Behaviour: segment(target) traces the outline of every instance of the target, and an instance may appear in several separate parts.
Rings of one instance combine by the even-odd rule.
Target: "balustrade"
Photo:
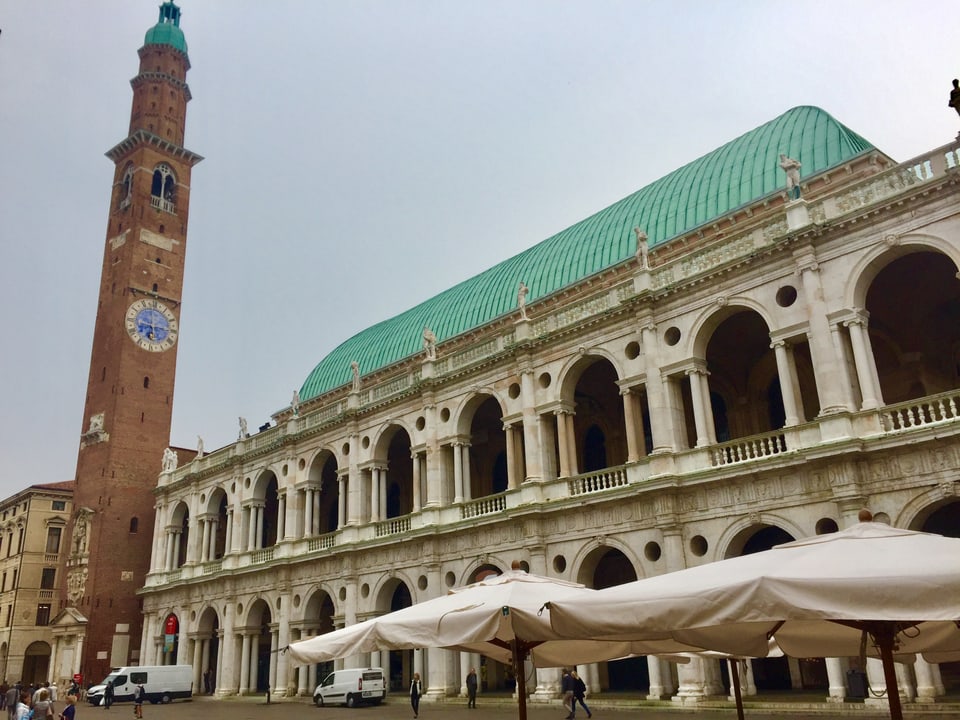
[[[461,506],[461,518],[465,519],[475,517],[502,512],[506,509],[506,498],[504,494],[499,494],[465,502]]]

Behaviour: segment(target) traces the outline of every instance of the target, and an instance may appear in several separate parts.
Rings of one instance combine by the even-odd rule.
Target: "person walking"
[[[36,699],[33,705],[33,720],[53,720],[54,716],[54,709],[53,704],[49,698],[49,692],[47,688],[41,687],[35,695]]]
[[[414,718],[418,718],[420,700],[422,693],[422,689],[420,675],[418,672],[414,672],[409,691],[411,704],[414,714]]]
[[[134,715],[138,718],[143,718],[142,708],[145,695],[145,691],[142,684],[138,684],[134,692]]]
[[[471,667],[466,677],[466,684],[468,699],[468,708],[476,708],[476,701],[478,686],[478,679],[475,667]]]
[[[21,690],[19,701],[16,707],[16,716],[15,720],[27,720],[31,712],[30,704],[31,700],[31,692],[28,690]]]
[[[574,686],[573,691],[574,692],[572,706],[575,715],[577,701],[581,705],[586,712],[588,719],[592,717],[592,713],[585,701],[586,686],[583,680],[582,680],[575,669],[571,673]]]
[[[561,679],[561,688],[564,708],[568,711],[565,720],[573,720],[575,716],[574,685],[572,677],[567,669],[563,667]]]
[[[114,701],[115,694],[114,690],[113,681],[111,680],[106,683],[104,691],[103,700],[103,704],[105,708],[109,710]]]
[[[20,696],[19,685],[11,685],[6,694],[6,708],[8,712],[8,720],[16,720],[17,708]]]
[[[68,694],[66,700],[66,705],[63,711],[59,716],[60,720],[75,720],[76,706],[77,696],[73,694]]]

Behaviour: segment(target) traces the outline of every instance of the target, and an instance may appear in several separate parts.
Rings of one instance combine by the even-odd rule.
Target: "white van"
[[[386,696],[386,690],[383,670],[379,668],[356,668],[333,671],[316,688],[313,695],[314,702],[318,707],[327,704],[343,704],[351,708],[363,703],[380,704]]]
[[[114,702],[133,701],[134,693],[137,685],[143,684],[146,700],[154,704],[159,702],[168,703],[177,698],[191,698],[193,682],[193,667],[188,665],[168,665],[166,666],[137,666],[114,668],[102,682],[88,689],[87,700],[93,705],[101,705],[103,698],[104,690],[108,681],[112,681],[114,688]]]

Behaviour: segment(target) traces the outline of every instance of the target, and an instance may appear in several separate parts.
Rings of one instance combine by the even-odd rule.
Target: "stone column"
[[[460,503],[464,502],[463,472],[461,446],[460,442],[454,442],[451,446],[452,451],[454,475],[454,503]]]
[[[638,450],[638,440],[636,406],[635,397],[630,388],[624,388],[619,391],[622,398],[627,446],[627,463],[637,462],[640,458]],[[642,431],[639,434],[642,443]]]
[[[828,316],[820,274],[818,261],[813,247],[807,246],[793,252],[800,276],[805,299],[809,310],[808,316],[809,328],[808,338],[814,374],[820,403],[821,415],[844,411],[848,409],[840,380],[846,374],[840,375],[839,360],[832,343]],[[784,380],[781,375],[781,387]]]
[[[256,517],[256,526],[255,549],[261,549],[263,546],[263,537],[264,519],[265,505],[262,503],[254,506]]]
[[[932,703],[936,701],[937,692],[933,674],[933,666],[918,656],[914,664],[914,668],[916,677],[916,701],[919,703]]]
[[[473,498],[471,484],[470,459],[470,452],[471,444],[462,442],[461,447],[462,480],[464,501],[469,501]]]
[[[507,486],[510,490],[518,488],[517,478],[516,455],[516,443],[513,425],[504,423],[503,428],[505,435],[507,462]]]
[[[694,417],[696,429],[696,448],[707,447],[710,443],[710,433],[708,429],[708,422],[711,418],[712,413],[708,414],[707,403],[710,396],[704,397],[703,384],[700,377],[705,371],[697,368],[687,370],[686,374],[689,378]]]
[[[238,694],[242,695],[247,694],[250,686],[249,681],[251,650],[251,636],[245,633],[242,636],[242,644],[240,666],[239,683]]]
[[[828,679],[828,691],[827,702],[843,702],[846,695],[844,659],[838,658],[825,658],[825,662]]]
[[[202,688],[202,649],[203,641],[196,637],[193,641],[193,655],[192,659],[193,679],[193,686],[196,690]]]
[[[650,418],[653,449],[651,453],[674,452],[676,431],[673,420],[673,413],[668,392],[660,372],[659,353],[659,339],[651,316],[640,320],[640,330],[645,362],[646,380],[646,388]]]
[[[873,380],[874,374],[872,368],[873,360],[868,351],[865,336],[866,332],[865,321],[861,317],[843,323],[849,330],[857,376],[860,387],[862,400],[861,409],[865,410],[879,408],[878,392]]]
[[[533,369],[529,366],[521,367],[521,394],[523,409],[522,421],[523,425],[526,476],[525,481],[539,481],[542,476],[542,469],[539,419],[536,410]]]
[[[201,563],[207,562],[211,557],[209,553],[210,539],[210,533],[211,529],[210,522],[205,518],[198,518],[198,529],[201,529],[202,541],[201,539],[200,550],[198,561]]]
[[[559,410],[554,413],[556,420],[556,430],[558,446],[558,452],[560,467],[560,477],[570,477],[572,474],[570,469],[569,450],[567,446],[568,438],[566,430],[565,413],[564,411]]]
[[[421,492],[421,458],[419,452],[412,452],[411,455],[413,474],[412,486],[412,512],[416,513],[420,511],[422,507]]]
[[[579,474],[575,427],[574,420],[574,412],[564,414],[563,418],[565,419],[567,437],[567,445],[569,456],[569,467],[572,475]]]
[[[380,468],[375,466],[370,468],[370,506],[371,514],[370,521],[373,523],[379,522],[380,518]]]
[[[280,668],[279,666],[281,653],[278,652],[279,646],[279,631],[276,626],[271,629],[271,651],[270,658],[269,679],[268,683],[272,693],[273,691],[280,695],[286,695],[286,691],[285,666],[282,682],[280,676]]]
[[[290,486],[284,492],[285,502],[284,506],[285,510],[283,515],[284,519],[284,531],[282,534],[278,533],[278,542],[281,538],[287,540],[296,540],[299,536],[299,522],[301,518],[301,512],[299,498],[299,493],[294,486]]]
[[[776,341],[770,345],[774,350],[785,413],[785,427],[791,427],[799,424],[799,417],[797,403],[795,366],[790,363],[788,357],[788,349],[784,341]]]
[[[314,504],[313,502],[314,488],[309,486],[304,491],[304,536],[309,537],[314,535]]]
[[[234,536],[234,512],[232,508],[228,508],[226,515],[225,542],[224,555],[234,552],[235,545]]]
[[[349,479],[348,473],[338,471],[338,528],[343,528],[347,523],[347,495],[349,491],[348,485]]]
[[[663,681],[663,661],[657,656],[649,655],[647,658],[649,681],[648,700],[660,700],[666,693]]]
[[[278,543],[286,537],[286,508],[287,504],[286,499],[286,494],[282,490],[278,489],[277,494],[277,499],[278,503],[277,510],[277,530],[276,539]]]

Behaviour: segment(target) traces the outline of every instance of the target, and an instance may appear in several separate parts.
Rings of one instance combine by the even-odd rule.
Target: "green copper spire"
[[[179,26],[181,9],[171,0],[169,0],[161,5],[159,9],[159,18],[157,24],[146,32],[144,45],[162,44],[171,46],[187,55],[187,44],[183,33]]]

